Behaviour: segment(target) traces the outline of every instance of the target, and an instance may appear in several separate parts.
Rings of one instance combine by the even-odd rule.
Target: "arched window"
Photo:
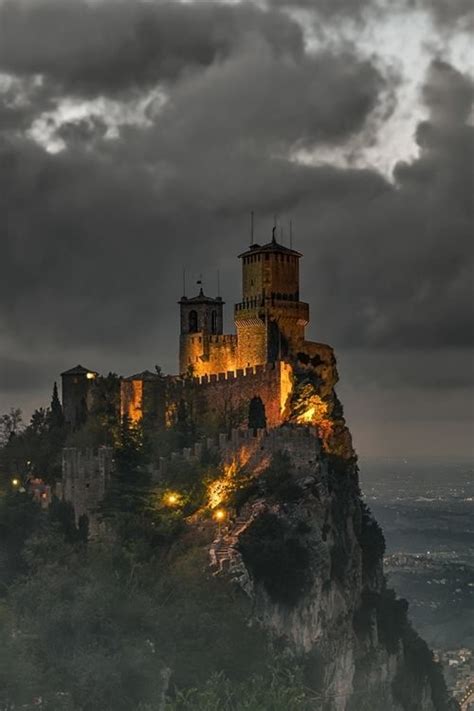
[[[196,310],[191,310],[189,313],[189,332],[192,333],[196,333],[198,330],[198,315]]]
[[[266,429],[266,416],[264,403],[259,396],[254,396],[249,403],[248,424],[249,429],[253,431],[254,437],[257,433],[257,429]]]
[[[217,332],[217,311],[213,310],[211,314],[211,330],[212,334],[216,334]]]

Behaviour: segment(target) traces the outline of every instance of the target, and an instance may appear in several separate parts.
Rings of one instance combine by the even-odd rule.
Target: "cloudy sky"
[[[0,0],[0,412],[18,404],[27,412],[47,402],[57,373],[80,362],[89,368],[126,374],[159,364],[170,373],[177,370],[177,300],[181,295],[181,271],[185,265],[190,285],[202,273],[206,292],[214,293],[219,268],[230,330],[232,305],[239,297],[239,265],[235,257],[248,243],[249,211],[255,210],[257,241],[269,241],[273,216],[277,213],[283,241],[288,240],[288,220],[293,219],[296,247],[303,252],[302,292],[312,309],[311,337],[335,346],[341,377],[339,390],[359,453],[396,455],[467,454],[472,451],[473,379],[472,262],[473,76],[471,0],[267,0],[262,2],[91,0]]]

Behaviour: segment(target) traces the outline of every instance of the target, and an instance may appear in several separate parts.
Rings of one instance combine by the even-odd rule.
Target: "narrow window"
[[[197,311],[193,310],[191,310],[189,314],[189,320],[188,325],[190,334],[191,333],[196,333],[198,330],[198,316]]]

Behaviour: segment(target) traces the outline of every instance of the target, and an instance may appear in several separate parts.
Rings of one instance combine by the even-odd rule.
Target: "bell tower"
[[[180,308],[180,373],[185,374],[191,370],[197,375],[207,371],[205,365],[209,360],[209,354],[212,338],[223,334],[223,310],[224,302],[220,296],[214,298],[206,296],[201,287],[197,296],[190,298],[183,296],[179,302]]]
[[[245,252],[238,256],[242,261],[242,301],[235,305],[235,322],[238,340],[238,367],[242,368],[283,359],[297,350],[304,341],[305,335],[305,328],[309,321],[309,304],[300,301],[299,288],[299,261],[302,255],[298,252],[277,243],[273,227],[272,241],[264,245],[254,244]]]

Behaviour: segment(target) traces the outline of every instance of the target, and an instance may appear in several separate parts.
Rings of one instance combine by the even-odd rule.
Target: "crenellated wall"
[[[184,384],[181,397],[186,401],[192,421],[214,429],[227,429],[247,425],[251,400],[255,397],[261,398],[264,407],[268,427],[278,426],[282,421],[282,384],[285,375],[292,366],[282,361],[274,363],[202,376]]]
[[[89,520],[89,531],[93,536],[98,528],[97,509],[104,496],[105,492],[115,468],[113,455],[115,451],[109,447],[99,447],[97,451],[89,448],[83,449],[73,447],[63,449],[62,464],[62,480],[56,494],[65,501],[70,502],[73,506],[77,523],[82,515],[86,515]]]

